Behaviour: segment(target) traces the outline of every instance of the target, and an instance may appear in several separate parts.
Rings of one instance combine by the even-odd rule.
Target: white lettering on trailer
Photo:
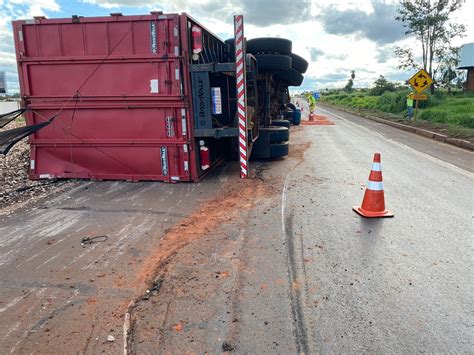
[[[174,32],[174,36],[177,37],[178,37],[178,28],[176,25],[173,30]]]
[[[167,147],[165,146],[163,146],[160,148],[161,152],[161,159],[162,171],[162,175],[167,176],[168,174],[168,164]]]
[[[177,46],[175,46],[174,49],[175,56],[178,57],[179,55],[179,47]]]
[[[184,161],[184,169],[187,173],[189,170],[189,165],[188,161]]]
[[[151,21],[150,24],[150,40],[151,52],[155,55],[158,51],[157,38],[156,23],[155,21]]]
[[[31,170],[35,170],[35,160],[30,160],[30,168]]]
[[[188,151],[188,145],[187,144],[183,144],[183,150],[186,154]]]
[[[180,71],[178,67],[176,70],[175,68],[175,76],[176,80],[179,80],[180,76]]]
[[[23,42],[23,33],[21,29],[18,33],[19,37],[19,41]]]

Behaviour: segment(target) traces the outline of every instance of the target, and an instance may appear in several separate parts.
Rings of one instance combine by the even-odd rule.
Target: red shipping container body
[[[190,29],[196,22],[187,15],[153,13],[141,16],[119,16],[88,18],[76,17],[69,19],[42,19],[14,21],[13,25],[23,106],[28,108],[26,119],[28,125],[37,124],[57,115],[52,123],[30,137],[31,153],[31,178],[75,178],[176,181],[196,181],[204,174],[199,163],[199,147],[193,136],[193,115],[189,71],[192,56]],[[214,39],[219,46],[225,46],[220,40]]]

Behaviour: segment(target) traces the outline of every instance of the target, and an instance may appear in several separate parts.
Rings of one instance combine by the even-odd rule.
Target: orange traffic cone
[[[395,215],[385,208],[383,184],[381,165],[381,157],[380,153],[375,153],[374,156],[372,169],[369,176],[369,179],[363,200],[362,205],[353,207],[353,210],[362,216],[370,218],[379,217],[392,217]]]

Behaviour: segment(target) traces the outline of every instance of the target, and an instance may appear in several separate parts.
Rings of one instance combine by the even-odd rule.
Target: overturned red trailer
[[[116,16],[91,18],[51,19],[38,18],[13,22],[22,98],[25,107],[29,108],[26,116],[27,124],[36,124],[57,115],[52,124],[31,136],[31,178],[81,178],[180,181],[197,180],[206,170],[201,169],[196,152],[199,148],[191,133],[193,129],[192,97],[188,80],[183,79],[191,61],[189,28],[198,24],[187,15],[153,13],[141,16]],[[206,45],[211,47],[215,61],[224,62],[224,43],[208,32],[205,35]]]
[[[234,47],[218,38],[187,14],[166,14],[152,11],[149,15],[123,16],[117,13],[107,17],[75,17],[64,19],[48,19],[41,17],[13,22],[14,37],[18,64],[22,106],[28,110],[25,114],[27,125],[34,125],[53,119],[51,124],[30,136],[31,156],[30,177],[34,179],[49,178],[70,178],[181,181],[197,181],[234,150],[238,154],[239,125],[236,120],[236,88]],[[270,105],[277,105],[269,98],[257,97],[257,59],[249,53],[246,57],[247,86],[252,106],[247,119],[249,152],[259,136],[259,127],[263,128],[265,139],[261,139],[259,151],[262,158],[288,155],[288,133],[284,134],[282,127],[273,127]],[[257,106],[265,107],[265,119],[259,118]],[[268,95],[279,90],[265,88]],[[288,82],[280,87],[286,87],[286,98]]]

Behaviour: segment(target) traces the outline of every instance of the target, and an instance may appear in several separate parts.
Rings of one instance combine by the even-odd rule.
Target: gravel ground
[[[13,147],[6,156],[0,154],[0,215],[7,215],[17,208],[28,204],[31,202],[36,201],[45,197],[54,190],[64,186],[68,182],[60,181],[32,181],[28,179],[29,159],[29,145],[27,139],[23,139]],[[23,126],[24,124],[23,120],[17,120],[10,123],[5,127],[1,128],[0,131],[7,130]]]

